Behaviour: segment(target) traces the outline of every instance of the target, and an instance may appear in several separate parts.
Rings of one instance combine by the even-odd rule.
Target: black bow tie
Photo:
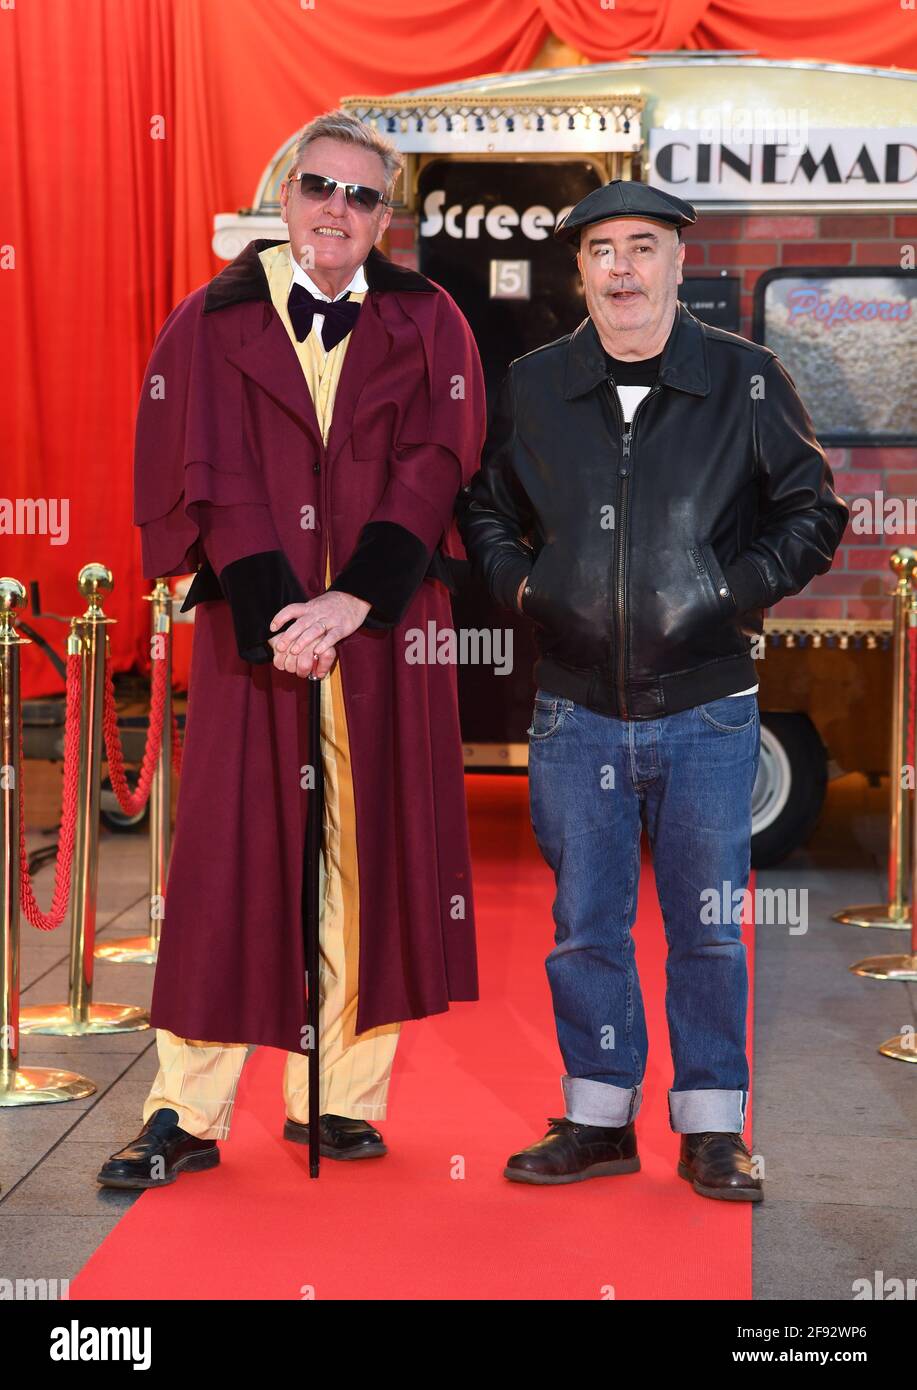
[[[328,352],[351,331],[359,314],[360,302],[349,300],[349,290],[343,299],[330,302],[317,298],[297,282],[292,285],[288,300],[288,310],[297,341],[303,341],[310,331],[314,315],[318,313],[325,316],[321,334],[324,347]]]

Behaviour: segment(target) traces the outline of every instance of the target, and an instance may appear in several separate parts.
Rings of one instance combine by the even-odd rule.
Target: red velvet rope
[[[20,782],[19,786],[21,905],[27,919],[36,928],[47,931],[57,928],[63,920],[69,903],[78,791],[81,690],[81,656],[68,653],[66,671],[66,701],[62,812],[51,907],[47,914],[42,913],[34,895],[26,848],[23,785],[23,770],[25,766],[21,706],[18,714],[20,758]]]
[[[103,729],[111,784],[122,810],[128,815],[136,815],[145,805],[149,797],[153,778],[161,752],[166,690],[165,682],[166,662],[162,657],[152,661],[151,704],[148,732],[137,785],[133,792],[128,784],[124,769],[123,752],[118,728],[113,685],[111,656],[107,653],[104,686]]]
[[[22,769],[25,765],[21,708],[19,714],[20,778],[19,786],[21,905],[27,920],[36,928],[47,931],[57,928],[65,917],[70,895],[72,862],[77,808],[81,703],[81,656],[68,653],[66,671],[66,701],[62,813],[51,908],[47,914],[42,913],[34,894],[26,847]],[[137,814],[147,802],[161,749],[165,701],[165,661],[159,658],[153,662],[150,723],[138,783],[132,793],[126,778],[113,689],[111,659],[107,653],[104,688],[103,727],[111,783],[122,809],[129,815]],[[182,750],[177,718],[172,711],[172,765],[177,775],[181,772]]]

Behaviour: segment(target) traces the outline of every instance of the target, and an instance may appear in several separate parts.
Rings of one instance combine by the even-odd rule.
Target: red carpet
[[[701,1198],[675,1173],[678,1139],[669,1128],[665,1094],[672,1077],[663,1005],[664,939],[650,864],[644,861],[635,938],[650,1037],[650,1058],[638,1127],[642,1172],[548,1189],[509,1183],[500,1175],[507,1155],[543,1134],[546,1117],[563,1113],[558,1053],[543,962],[552,945],[553,879],[530,836],[526,778],[470,776],[466,781],[473,839],[483,1001],[403,1027],[386,1120],[381,1126],[391,1151],[384,1159],[347,1164],[324,1160],[319,1181],[308,1180],[305,1150],[282,1141],[281,1052],[260,1048],[248,1062],[238,1093],[232,1132],[218,1169],[141,1196],[71,1286],[71,1298],[297,1299],[747,1299],[751,1297],[751,1207]],[[751,962],[751,927],[744,928]]]

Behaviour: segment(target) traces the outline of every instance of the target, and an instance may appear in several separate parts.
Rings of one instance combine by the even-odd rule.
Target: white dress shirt
[[[334,297],[334,301],[326,294],[318,288],[294,257],[291,245],[289,254],[292,268],[291,287],[294,282],[302,285],[310,294],[327,302],[336,302],[352,291],[359,292],[369,290],[362,263],[357,269],[350,283]],[[319,313],[314,313],[311,330],[317,331],[318,341],[324,351],[324,344],[321,331],[326,317]]]

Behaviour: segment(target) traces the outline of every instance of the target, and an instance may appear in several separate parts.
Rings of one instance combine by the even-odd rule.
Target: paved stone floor
[[[763,1154],[767,1179],[767,1201],[753,1212],[753,1288],[758,1299],[851,1299],[854,1279],[917,1277],[917,1065],[886,1058],[877,1051],[880,1044],[917,1021],[917,985],[868,979],[850,973],[849,965],[868,956],[905,953],[909,948],[908,932],[843,926],[831,920],[831,914],[851,905],[883,902],[887,893],[887,787],[871,788],[856,774],[832,783],[822,819],[808,846],[756,877],[761,888],[808,889],[808,932],[791,935],[785,927],[759,925],[756,930],[754,1061],[754,1152]]]

